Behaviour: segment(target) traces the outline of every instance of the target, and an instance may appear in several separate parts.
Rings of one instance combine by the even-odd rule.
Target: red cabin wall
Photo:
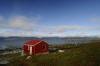
[[[42,41],[40,43],[34,46],[32,46],[32,55],[38,54],[39,53],[48,52],[48,44],[46,42]],[[28,45],[24,45],[23,47],[24,53],[27,55],[31,55],[29,54],[30,52],[28,49]]]
[[[36,45],[34,49],[35,49],[35,54],[39,53],[48,52],[48,44],[47,43],[42,41],[41,43],[40,41],[40,43]]]
[[[23,48],[25,54],[28,55],[29,55],[29,53],[28,46],[26,45],[24,45]]]
[[[35,46],[33,46],[33,53],[36,54],[46,52],[48,52],[48,44],[45,42],[43,41],[41,42]]]

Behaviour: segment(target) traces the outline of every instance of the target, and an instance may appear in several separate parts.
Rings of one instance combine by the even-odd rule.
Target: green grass
[[[26,57],[24,55],[23,57],[19,55],[12,56],[14,57],[11,59],[9,64],[7,65],[10,66],[100,66],[100,42],[95,42],[93,43],[87,44],[78,46],[77,48],[73,48],[73,47],[69,49],[66,48],[66,51],[63,53],[51,53],[47,55],[44,55],[32,56],[32,58],[28,60],[25,60]]]

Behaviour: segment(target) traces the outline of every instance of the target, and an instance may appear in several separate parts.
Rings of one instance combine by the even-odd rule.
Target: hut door
[[[32,55],[32,46],[30,46],[30,55]]]

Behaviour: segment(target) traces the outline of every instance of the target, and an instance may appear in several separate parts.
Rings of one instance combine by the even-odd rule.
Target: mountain
[[[95,40],[99,40],[100,38],[94,37],[44,37],[40,38],[34,37],[0,37],[0,48],[14,47],[21,47],[26,41],[31,40],[37,39],[46,41],[47,42],[50,44],[78,44],[85,43]]]

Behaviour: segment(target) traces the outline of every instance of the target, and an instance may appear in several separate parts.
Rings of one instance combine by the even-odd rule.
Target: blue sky
[[[29,36],[46,37],[50,36],[48,37],[56,36],[60,37],[73,36],[100,36],[100,0],[0,0],[0,36]]]

